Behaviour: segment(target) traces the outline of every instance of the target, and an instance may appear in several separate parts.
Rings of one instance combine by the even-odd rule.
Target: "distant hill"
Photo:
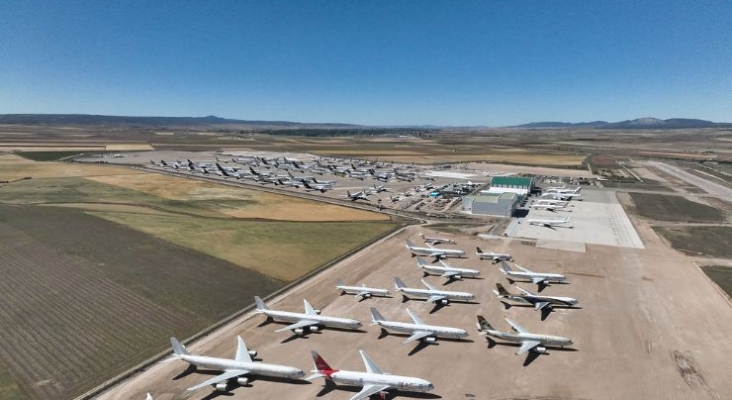
[[[359,127],[358,125],[331,123],[303,123],[283,121],[258,121],[227,119],[214,116],[198,117],[153,117],[119,116],[76,114],[0,114],[0,124],[45,125],[72,125],[76,126],[95,125],[148,127],[179,126],[198,126],[202,127],[209,126],[234,125],[240,126],[267,127],[277,129],[290,128],[345,129]]]
[[[732,127],[732,123],[717,123],[705,120],[695,119],[676,118],[663,120],[654,118],[647,117],[611,123],[605,121],[583,122],[577,123],[555,122],[538,122],[520,125],[513,127],[520,128],[586,128],[609,129],[678,129],[701,128],[727,128]]]

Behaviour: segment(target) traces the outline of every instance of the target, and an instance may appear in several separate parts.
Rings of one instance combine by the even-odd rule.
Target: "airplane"
[[[443,258],[453,257],[454,258],[461,258],[465,256],[465,251],[458,249],[449,249],[439,248],[433,247],[428,244],[425,244],[429,247],[418,247],[414,246],[412,242],[408,238],[406,241],[406,248],[411,252],[413,257],[416,256],[425,256],[434,257],[436,261]]]
[[[450,239],[438,237],[428,237],[423,234],[424,233],[419,233],[419,236],[421,236],[424,242],[424,243],[432,245],[443,244],[451,244],[455,245],[457,244],[455,240],[454,239]]]
[[[563,219],[538,219],[534,218],[525,220],[531,225],[537,225],[549,228],[553,228],[555,226],[565,224],[569,222],[570,217],[566,217]]]
[[[253,350],[248,350],[241,336],[237,336],[237,348],[234,359],[230,359],[206,356],[191,355],[186,349],[176,338],[171,337],[170,341],[173,348],[173,359],[183,360],[194,367],[202,367],[207,369],[220,370],[224,372],[188,389],[190,391],[194,391],[206,386],[213,385],[217,391],[224,392],[229,390],[229,380],[234,381],[238,384],[244,386],[250,382],[246,375],[255,375],[282,378],[295,379],[302,378],[305,374],[300,368],[252,361],[252,357],[256,356],[257,352]]]
[[[149,394],[151,393],[147,393],[146,398],[145,400],[153,400],[153,397]]]
[[[553,211],[564,210],[568,207],[567,206],[566,204],[555,204],[539,203],[535,203],[530,206],[530,208],[540,210],[545,210],[555,212]]]
[[[383,297],[389,295],[390,292],[386,289],[383,289],[367,287],[363,284],[360,286],[349,286],[345,285],[341,279],[338,278],[336,288],[342,291],[342,294],[354,294],[359,298],[359,301],[369,298],[375,295]]]
[[[516,287],[522,294],[514,294],[510,293],[499,283],[496,284],[497,290],[493,290],[497,297],[507,299],[518,302],[527,303],[533,305],[535,310],[551,309],[553,307],[558,305],[561,306],[571,307],[578,304],[578,300],[570,297],[550,296],[534,294],[517,286]]]
[[[368,171],[374,179],[381,181],[386,182],[393,176],[393,172],[376,171],[373,169],[369,169]]]
[[[301,181],[289,180],[277,179],[278,184],[284,186],[291,186],[297,188],[298,188],[302,187],[305,182]]]
[[[315,178],[312,176],[297,176],[293,175],[288,169],[287,173],[290,179],[294,181],[300,181],[302,182],[311,181]]]
[[[491,259],[494,264],[503,261],[512,261],[513,259],[511,255],[507,254],[495,253],[491,251],[483,252],[480,247],[477,247],[477,254],[480,260]]]
[[[477,325],[481,335],[521,344],[521,348],[516,352],[517,356],[530,351],[540,354],[547,354],[546,346],[563,348],[574,344],[569,338],[558,336],[538,334],[534,334],[529,332],[515,322],[507,318],[504,319],[511,325],[514,332],[503,332],[496,330],[488,323],[484,317],[479,315]]]
[[[385,373],[363,350],[359,350],[361,356],[365,365],[366,372],[351,371],[334,369],[315,351],[311,351],[315,367],[314,373],[305,379],[309,381],[319,378],[325,378],[326,381],[344,385],[355,386],[362,386],[362,390],[348,400],[360,400],[367,399],[373,395],[379,394],[384,400],[388,390],[395,389],[417,392],[427,392],[434,389],[434,385],[428,381],[420,378],[396,375]]]
[[[402,295],[405,301],[409,300],[409,296],[419,298],[425,298],[427,302],[443,305],[447,305],[451,301],[469,301],[475,299],[475,295],[467,292],[461,292],[440,290],[430,285],[422,279],[421,281],[428,289],[410,288],[400,278],[395,277],[395,286],[396,290],[402,292]]]
[[[368,196],[365,191],[361,191],[351,194],[348,190],[347,193],[346,197],[347,197],[353,201],[360,200],[364,200],[369,201]]]
[[[566,205],[570,202],[564,200],[560,200],[547,198],[543,198],[536,200],[536,203],[543,204],[562,205]]]
[[[162,167],[166,167],[169,165],[164,160],[160,160],[160,162],[159,163],[154,161],[155,160],[150,160],[151,165]]]
[[[500,269],[503,274],[508,276],[509,281],[513,282],[516,278],[528,280],[535,284],[538,284],[540,289],[548,284],[552,282],[562,282],[566,280],[566,275],[555,273],[540,273],[531,271],[516,264],[514,265],[522,271],[514,271],[502,260]]]
[[[334,185],[338,182],[335,180],[322,180],[314,178],[312,179],[313,183],[327,185]]]
[[[384,186],[386,185],[378,185],[378,187],[375,183],[374,186],[373,190],[368,190],[372,193],[376,193],[387,192],[389,191],[387,187]]]
[[[421,257],[417,257],[417,267],[423,270],[424,276],[431,274],[435,275],[439,275],[446,278],[450,281],[460,279],[464,277],[476,278],[480,275],[479,271],[471,269],[459,268],[453,267],[440,260],[441,266],[432,265],[425,262]]]
[[[294,322],[291,324],[274,332],[281,332],[289,330],[299,336],[304,335],[306,327],[312,333],[316,333],[321,326],[353,330],[358,329],[363,325],[359,321],[347,318],[320,316],[320,310],[315,310],[307,300],[303,300],[305,309],[305,313],[301,313],[270,310],[264,302],[259,296],[255,296],[256,312],[267,316],[267,322],[274,320],[278,320],[286,322]]]
[[[332,184],[316,183],[312,183],[312,184],[307,181],[302,181],[302,183],[307,190],[317,190],[322,192],[323,193],[329,190],[332,190],[333,188]]]
[[[544,193],[552,193],[564,195],[565,194],[579,194],[581,191],[581,186],[573,189],[568,188],[564,187],[550,187],[545,190]]]
[[[541,195],[542,199],[552,199],[565,201],[570,200],[581,197],[581,193],[545,193]]]
[[[406,344],[415,341],[419,341],[430,344],[435,342],[437,338],[445,338],[460,339],[468,336],[467,331],[457,328],[442,326],[428,325],[423,322],[423,320],[407,308],[406,312],[412,319],[414,323],[409,323],[386,320],[375,307],[371,308],[372,321],[371,325],[379,325],[382,329],[382,333],[388,333],[387,329],[401,333],[406,333],[410,335],[402,344]]]

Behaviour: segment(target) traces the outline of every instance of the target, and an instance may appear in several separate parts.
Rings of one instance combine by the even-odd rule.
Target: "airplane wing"
[[[552,303],[548,302],[549,301],[540,301],[535,303],[534,302],[534,306],[535,310],[541,310],[545,308]]]
[[[365,385],[361,391],[348,400],[359,400],[366,399],[375,394],[377,394],[390,388],[390,386],[386,385]]]
[[[207,380],[199,384],[194,386],[187,389],[189,391],[194,391],[207,386],[216,384],[223,381],[231,379],[250,372],[246,370],[238,370],[228,370],[221,374]]]
[[[519,269],[524,272],[529,273],[533,273],[533,272],[517,264],[515,264],[515,267]]]
[[[369,291],[364,290],[357,293],[357,296],[360,297],[364,298],[372,293]]]
[[[457,271],[446,271],[440,276],[447,278],[451,278],[456,275],[457,275],[461,274]]]
[[[289,330],[294,330],[299,328],[303,328],[309,326],[318,324],[318,321],[310,320],[300,320],[298,322],[277,330],[274,332],[281,332]]]
[[[536,277],[532,277],[532,283],[537,284],[542,282],[545,281],[546,277],[538,276],[539,277],[534,276]]]
[[[511,325],[511,326],[516,332],[521,333],[528,333],[528,331],[515,322],[507,318],[504,319]]]
[[[427,302],[434,303],[438,301],[442,300],[446,298],[446,296],[442,295],[431,295],[427,300]]]
[[[384,373],[374,361],[370,359],[370,358],[363,350],[359,350],[360,353],[362,357],[366,369],[368,373],[379,374],[384,374]]]
[[[411,317],[415,324],[420,325],[424,325],[424,323],[422,319],[407,308],[406,311],[410,317]]]
[[[518,350],[516,354],[520,355],[532,349],[540,344],[541,344],[541,342],[532,340],[525,340],[527,341],[523,341],[521,346],[519,350]]]
[[[522,288],[518,286],[514,286],[524,295],[530,296],[534,296],[534,294],[529,291]]]
[[[434,332],[426,331],[414,331],[414,333],[404,341],[403,340],[402,344],[406,344],[415,341],[434,335]]]

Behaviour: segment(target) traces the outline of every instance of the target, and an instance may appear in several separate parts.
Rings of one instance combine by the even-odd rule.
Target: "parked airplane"
[[[324,378],[328,381],[338,384],[353,386],[363,386],[362,390],[348,400],[360,400],[367,399],[373,395],[379,394],[383,400],[388,390],[395,389],[417,392],[426,392],[434,389],[434,385],[428,381],[420,378],[396,375],[383,372],[378,366],[363,350],[359,350],[366,368],[366,372],[351,371],[334,369],[315,351],[311,352],[315,366],[313,374],[305,379],[311,381],[318,378]]]
[[[401,344],[406,344],[418,340],[427,343],[434,343],[437,338],[445,338],[460,339],[468,336],[468,332],[462,329],[442,326],[428,325],[423,322],[418,316],[408,309],[406,309],[407,314],[411,317],[414,323],[409,323],[386,320],[377,309],[372,307],[371,309],[372,321],[371,325],[378,325],[382,327],[382,332],[387,333],[386,329],[401,333],[405,333],[411,335]]]
[[[543,192],[546,193],[553,193],[562,195],[566,195],[568,194],[572,195],[576,194],[580,194],[581,190],[581,186],[572,189],[564,187],[552,187],[548,188]]]
[[[555,204],[535,203],[530,206],[530,208],[541,210],[553,211],[562,210],[566,209],[568,207],[565,205]]]
[[[304,303],[305,313],[301,313],[270,310],[264,302],[259,296],[255,296],[256,312],[264,314],[268,317],[268,321],[277,320],[293,323],[274,332],[280,332],[288,330],[292,331],[294,334],[302,336],[305,332],[305,328],[314,333],[318,331],[321,326],[355,330],[360,328],[363,325],[359,321],[352,319],[336,317],[321,316],[319,310],[316,311],[307,300],[303,300]]]
[[[153,397],[149,394],[151,393],[147,393],[146,398],[145,400],[153,400]]]
[[[461,279],[464,277],[475,278],[479,276],[480,272],[476,270],[470,269],[452,267],[440,259],[441,266],[434,265],[426,263],[423,258],[417,256],[417,265],[423,272],[425,277],[430,274],[439,275],[448,279],[449,281]]]
[[[298,188],[302,187],[305,182],[299,181],[289,180],[277,179],[277,183],[280,185],[285,186],[291,186],[297,188]]]
[[[251,357],[256,356],[257,352],[252,350],[248,350],[241,336],[237,336],[237,348],[234,360],[215,357],[191,355],[175,337],[170,338],[174,353],[174,359],[182,360],[195,367],[202,367],[207,369],[220,370],[225,372],[187,389],[193,391],[214,384],[217,391],[226,391],[230,388],[229,381],[234,381],[242,386],[248,384],[249,380],[245,375],[256,375],[272,377],[295,379],[303,377],[305,373],[298,368],[294,367],[253,361]]]
[[[475,299],[475,295],[467,292],[461,292],[440,290],[432,286],[423,280],[420,280],[428,289],[410,288],[400,278],[395,277],[395,284],[396,290],[401,292],[405,301],[409,299],[409,296],[417,298],[425,298],[428,302],[436,304],[446,305],[451,301],[469,301]]]
[[[457,244],[455,240],[454,239],[450,239],[438,237],[428,237],[423,234],[424,233],[419,233],[419,236],[421,236],[424,242],[424,243],[432,245],[445,244],[451,244],[455,245]]]
[[[312,181],[314,182],[312,183],[327,185],[334,185],[338,182],[335,180],[325,180],[315,179],[315,177]]]
[[[477,247],[477,254],[480,260],[491,259],[494,264],[503,261],[513,261],[511,254],[507,254],[495,253],[491,251],[483,252],[480,247]]]
[[[581,193],[555,193],[551,192],[549,193],[545,193],[541,195],[542,199],[550,199],[566,201],[581,197]]]
[[[342,294],[352,294],[356,295],[359,299],[359,301],[369,298],[375,295],[383,297],[389,295],[390,292],[386,289],[375,288],[367,287],[363,284],[360,286],[348,286],[340,279],[338,278],[336,288],[342,291]]]
[[[540,292],[542,287],[553,282],[562,282],[566,280],[566,275],[555,273],[542,273],[531,271],[517,264],[514,265],[521,271],[512,270],[506,263],[502,261],[500,269],[503,274],[508,276],[512,284],[515,279],[523,279],[539,285]]]
[[[570,297],[550,296],[534,294],[524,289],[517,286],[516,287],[522,294],[511,294],[499,283],[496,284],[497,289],[493,292],[500,298],[504,298],[518,302],[527,303],[533,305],[535,310],[550,309],[552,307],[557,305],[570,307],[577,304],[578,300]]]
[[[368,195],[365,191],[361,191],[351,194],[349,190],[347,193],[346,197],[352,200],[353,201],[360,200],[364,200],[369,201],[368,196]]]
[[[545,227],[552,228],[556,226],[568,223],[570,218],[566,217],[563,219],[539,219],[533,218],[525,220],[531,225],[537,225]]]
[[[407,239],[406,242],[406,247],[412,254],[412,256],[426,256],[433,257],[437,260],[450,257],[457,258],[461,258],[465,256],[465,251],[458,249],[451,249],[437,248],[427,244],[425,244],[429,247],[418,247],[414,246],[412,242]]]
[[[372,190],[368,190],[373,194],[374,193],[388,192],[390,190],[384,185],[378,185],[374,184],[374,188]]]
[[[522,345],[516,353],[518,355],[531,351],[541,354],[546,354],[546,346],[555,347],[563,347],[572,345],[573,343],[569,338],[558,336],[538,334],[531,333],[510,319],[505,318],[515,332],[503,332],[496,330],[488,323],[484,317],[479,315],[478,318],[478,329],[481,335],[487,336],[515,343],[519,343]]]
[[[302,184],[305,186],[306,190],[317,190],[322,192],[323,193],[329,190],[332,190],[333,188],[332,184],[316,183],[311,183],[307,181],[302,181]]]
[[[314,177],[312,176],[294,176],[288,169],[287,173],[290,179],[294,181],[300,181],[302,182],[313,181]]]

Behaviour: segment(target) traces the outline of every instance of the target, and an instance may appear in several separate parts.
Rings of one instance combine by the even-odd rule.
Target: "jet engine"
[[[309,328],[312,333],[317,333],[319,329],[319,327],[315,325],[311,326]]]
[[[321,313],[321,310],[319,309],[314,309],[314,312],[318,315],[322,314]]]
[[[296,335],[302,336],[304,333],[304,329],[302,328],[297,328],[293,330]]]
[[[454,275],[452,278],[456,280],[462,279],[462,276],[460,275]]]
[[[421,340],[426,343],[431,344],[436,342],[436,338],[431,336],[430,336],[423,339]]]
[[[258,353],[256,350],[249,350],[248,353],[251,357],[256,357]]]
[[[238,377],[236,380],[237,384],[238,384],[241,386],[245,386],[248,384],[249,380],[249,378],[243,377]]]
[[[365,298],[371,298],[372,294],[370,293],[364,293],[363,296]]]
[[[440,300],[440,303],[443,305],[447,305],[449,302],[449,300],[447,299],[444,299]]]
[[[222,382],[224,383],[218,383],[215,385],[215,389],[220,392],[224,392],[228,391],[229,386],[227,382]]]
[[[540,354],[546,354],[547,352],[547,351],[546,347],[542,346],[538,346],[534,348],[534,351]]]

